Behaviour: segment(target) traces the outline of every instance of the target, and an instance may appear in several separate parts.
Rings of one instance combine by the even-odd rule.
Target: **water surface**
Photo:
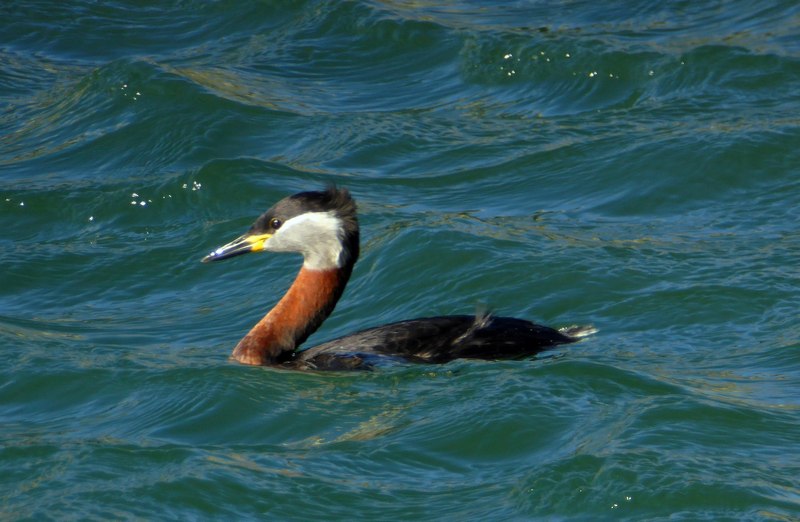
[[[0,517],[4,519],[338,519],[789,520],[800,517],[800,234],[800,10],[794,2],[583,2],[463,3],[397,2],[38,2],[0,7],[0,265]],[[212,265],[198,263],[202,255],[246,230],[257,215],[283,196],[332,183],[348,187],[359,201],[363,254],[342,302],[309,345],[384,322],[429,315],[470,313],[482,307],[556,326],[594,323],[598,336],[524,361],[459,361],[441,366],[392,365],[367,374],[314,374],[238,366],[227,358],[238,338],[286,291],[300,263],[296,256],[254,255]]]

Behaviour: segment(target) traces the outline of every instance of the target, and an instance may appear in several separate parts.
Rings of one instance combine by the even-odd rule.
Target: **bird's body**
[[[502,359],[527,357],[555,345],[573,342],[595,331],[590,326],[558,330],[520,319],[483,314],[475,316],[457,315],[408,320],[368,329],[301,351],[297,349],[321,324],[333,310],[347,283],[359,253],[359,232],[355,203],[346,189],[330,188],[323,192],[303,192],[282,200],[257,219],[248,233],[209,254],[203,261],[213,261],[255,251],[298,252],[304,255],[303,266],[289,290],[275,306],[236,346],[232,356],[241,363],[279,366],[300,369],[336,370],[370,367],[374,359],[387,357],[422,363],[444,363],[457,358]]]

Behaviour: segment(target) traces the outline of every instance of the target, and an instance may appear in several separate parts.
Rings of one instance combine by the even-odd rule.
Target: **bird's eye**
[[[273,218],[270,222],[271,229],[272,228],[276,230],[280,228],[282,224],[281,220],[277,218]]]

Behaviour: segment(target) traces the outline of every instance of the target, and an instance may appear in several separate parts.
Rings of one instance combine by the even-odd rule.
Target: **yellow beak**
[[[252,252],[257,252],[263,250],[265,242],[272,237],[272,234],[246,234],[218,248],[200,260],[205,263],[224,259]]]

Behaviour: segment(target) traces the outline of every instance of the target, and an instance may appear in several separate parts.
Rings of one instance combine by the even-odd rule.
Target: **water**
[[[523,2],[519,3],[337,2],[27,2],[0,6],[0,217],[0,343],[0,519],[337,519],[790,520],[800,517],[800,233],[800,10],[794,2]],[[469,313],[482,306],[556,326],[593,323],[601,331],[591,339],[524,361],[458,361],[442,366],[393,365],[369,374],[313,374],[239,366],[227,359],[235,342],[286,289],[300,263],[295,256],[253,255],[210,266],[199,258],[244,231],[256,216],[281,197],[334,182],[350,188],[360,203],[362,258],[338,309],[308,344],[384,322],[434,314]]]

